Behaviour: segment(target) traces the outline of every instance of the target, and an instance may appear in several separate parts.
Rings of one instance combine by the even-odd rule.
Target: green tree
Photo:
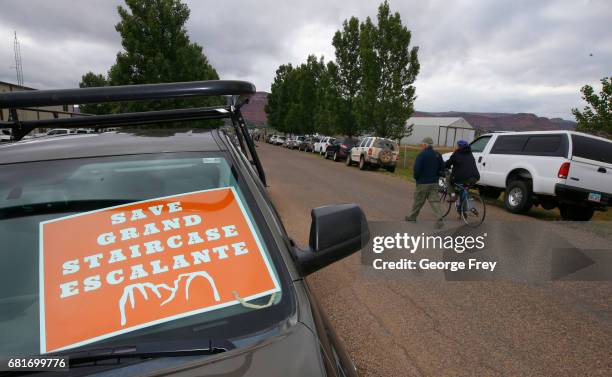
[[[109,85],[108,81],[104,75],[100,74],[96,74],[91,71],[82,76],[81,82],[79,84],[79,88],[103,87]],[[100,115],[101,114],[108,114],[112,112],[112,105],[109,103],[104,103],[102,104],[83,104],[79,106],[80,111],[83,113]]]
[[[336,63],[329,62],[322,67],[322,72],[317,85],[317,104],[314,119],[314,130],[322,134],[345,133],[347,128],[343,123],[347,118],[345,102],[341,98],[336,84],[338,81],[338,69]],[[323,64],[323,59],[320,63]]]
[[[340,100],[335,102],[341,114],[338,118],[337,131],[351,137],[359,132],[358,125],[355,114],[355,104],[360,91],[361,79],[362,75],[360,53],[360,37],[359,20],[355,17],[351,17],[350,19],[343,22],[342,30],[338,30],[333,37],[332,44],[335,49],[336,65],[336,73],[331,76],[334,81],[334,85],[337,95]]]
[[[294,68],[289,64],[280,66],[277,71],[265,109],[271,127],[281,132],[295,134],[309,134],[323,130],[331,130],[334,121],[330,117],[333,101],[333,93],[326,65],[323,58],[317,59],[314,55],[310,55],[306,62]]]
[[[415,89],[413,84],[420,69],[418,58],[418,47],[410,47],[411,33],[402,23],[398,12],[392,14],[388,2],[386,1],[379,6],[376,26],[369,17],[360,27],[360,54],[362,75],[361,92],[359,99],[358,118],[362,127],[372,130],[377,135],[383,137],[399,138],[404,134],[406,121],[414,111]]]
[[[271,91],[267,98],[267,102],[265,106],[265,110],[268,116],[268,124],[274,129],[280,132],[286,132],[285,127],[287,116],[291,102],[292,94],[289,87],[290,83],[289,77],[294,70],[293,66],[290,63],[285,65],[281,65],[276,71],[276,74],[273,82],[271,86]]]
[[[190,41],[185,26],[190,14],[189,7],[178,0],[126,0],[126,7],[118,6],[120,20],[114,28],[121,36],[123,50],[117,54],[115,63],[108,71],[108,85],[123,85],[206,80],[218,80],[219,76],[204,54],[201,46]],[[115,104],[112,109],[115,112],[141,111],[214,105],[224,103],[222,98],[205,97],[194,99],[172,99],[153,101],[123,102]]]
[[[581,88],[582,98],[589,105],[584,107],[583,112],[573,107],[572,112],[577,122],[577,130],[589,133],[608,137],[612,136],[612,79],[609,77],[605,77],[601,79],[602,89],[598,96],[594,91],[593,87],[586,85]]]

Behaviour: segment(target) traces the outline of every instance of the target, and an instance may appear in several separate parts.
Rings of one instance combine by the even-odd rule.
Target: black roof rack
[[[108,127],[117,127],[165,122],[211,119],[231,119],[241,149],[246,156],[250,155],[262,182],[266,183],[264,172],[240,110],[241,106],[248,102],[248,97],[255,93],[255,87],[251,82],[230,80],[204,81],[118,86],[90,88],[9,92],[0,93],[0,109],[9,109],[10,121],[0,121],[0,128],[11,128],[13,140],[19,140],[36,128],[62,127],[67,128],[91,127],[95,128]],[[84,114],[76,117],[35,120],[30,121],[19,119],[17,110],[32,110],[30,107],[65,105],[178,98],[189,98],[202,96],[228,96],[228,104],[222,106],[174,109],[167,110],[99,115]]]

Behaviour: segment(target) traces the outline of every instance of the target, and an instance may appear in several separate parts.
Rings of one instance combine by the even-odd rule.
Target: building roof
[[[78,134],[58,136],[43,137],[25,140],[0,146],[0,164],[72,158],[77,158],[150,153],[201,151],[218,151],[224,149],[215,139],[213,133],[218,131],[204,130],[200,132],[187,132],[169,129],[163,130],[149,130],[141,129],[130,133],[126,132],[89,134]]]
[[[464,118],[460,117],[410,117],[407,122],[408,125],[412,124],[424,126],[434,126],[438,127],[440,126],[447,127],[451,126],[455,123],[460,122],[463,124],[454,126],[460,127],[467,128],[465,127],[473,128]]]
[[[13,83],[6,82],[2,81],[0,81],[0,86],[4,86],[18,88],[25,90],[36,90],[36,89]]]

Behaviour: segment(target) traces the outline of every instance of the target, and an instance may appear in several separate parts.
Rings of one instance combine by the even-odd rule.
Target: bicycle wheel
[[[444,208],[443,206],[447,205],[446,209],[441,217],[444,218],[449,214],[452,207],[453,202],[449,201],[447,201],[448,195],[449,194],[445,191],[441,191],[440,194],[440,205]]]
[[[484,221],[486,214],[486,207],[484,202],[479,195],[469,192],[466,199],[462,200],[461,205],[461,218],[468,226],[473,227],[478,227]]]

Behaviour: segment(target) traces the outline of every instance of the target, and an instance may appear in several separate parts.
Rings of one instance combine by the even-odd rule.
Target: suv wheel
[[[359,162],[359,169],[362,170],[366,170],[368,166],[368,165],[363,156],[361,156]]]
[[[592,217],[594,213],[594,207],[575,205],[563,203],[559,205],[561,215],[564,220],[575,221],[589,221]]]
[[[395,171],[395,166],[388,166],[384,168],[389,172],[392,173],[396,172]]]
[[[516,180],[507,185],[504,198],[504,205],[507,210],[513,213],[525,213],[532,207],[533,201],[533,195],[531,190],[531,186],[528,182],[520,180]]]

